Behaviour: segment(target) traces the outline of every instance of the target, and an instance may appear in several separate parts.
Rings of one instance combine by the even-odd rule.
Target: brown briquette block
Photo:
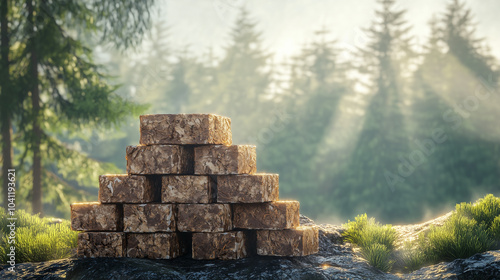
[[[126,247],[127,257],[136,258],[163,259],[170,259],[178,257],[180,254],[180,247],[178,233],[127,233],[127,243]]]
[[[123,221],[124,228],[123,232],[135,232],[139,233],[152,232],[174,232],[176,229],[176,211],[177,213],[176,205],[172,204],[158,204],[151,203],[147,204],[123,204],[124,222]]]
[[[196,145],[213,144],[232,145],[231,122],[230,118],[211,114],[157,114],[155,115],[144,115],[140,116],[140,144],[146,145],[171,144],[187,145],[192,144]]]
[[[257,203],[277,201],[279,194],[279,174],[257,174],[251,175],[225,175],[217,176],[217,203]]]
[[[299,201],[275,201],[277,202],[249,204],[233,204],[233,228],[250,229],[267,229],[274,230],[295,228],[295,227],[299,226]]]
[[[126,150],[127,170],[128,174],[144,175],[151,174],[193,174],[193,147],[188,146],[170,145],[160,145],[146,146],[140,145],[138,146],[128,146]]]
[[[178,204],[177,225],[178,232],[224,232],[232,229],[231,216],[231,208],[229,204]]]
[[[318,230],[316,227],[308,226],[302,226],[295,229],[277,230],[261,230],[257,231],[257,254],[265,256],[304,256],[317,253],[319,247]]]
[[[194,148],[195,160],[194,172],[201,175],[208,174],[218,174],[222,175],[227,174],[252,174],[256,172],[256,147],[252,145],[234,145],[230,146],[216,145],[211,146],[200,146]]]
[[[98,195],[100,203],[148,203],[150,202],[159,201],[158,195],[160,186],[155,184],[155,180],[152,176],[130,175],[124,174],[112,175],[108,174],[99,176],[99,191]]]
[[[77,249],[77,255],[79,258],[110,257],[125,257],[125,234],[121,232],[83,232],[78,234]]]
[[[102,204],[98,202],[86,202],[82,203],[75,203],[71,204],[71,229],[77,231],[121,231],[123,227],[123,222],[122,211],[123,213],[122,205],[116,204]]]
[[[214,233],[193,233],[192,240],[192,258],[202,260],[200,259],[209,260],[216,259],[227,260],[245,258],[248,254],[248,244],[245,232],[241,231],[230,231],[232,232]]]
[[[162,182],[161,201],[164,203],[211,203],[215,202],[216,191],[214,180],[209,176],[183,175],[168,175],[166,176],[162,176]]]

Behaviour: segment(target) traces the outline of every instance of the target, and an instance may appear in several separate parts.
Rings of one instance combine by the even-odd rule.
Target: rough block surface
[[[179,239],[177,233],[127,233],[127,257],[138,258],[163,259],[171,259],[180,255]]]
[[[153,146],[128,146],[126,150],[127,168],[127,174],[134,174],[143,175],[148,174],[192,174],[193,170],[193,154],[192,147],[175,145],[155,145]]]
[[[257,255],[274,256],[303,256],[317,253],[319,247],[318,230],[316,227],[308,226],[302,226],[295,229],[277,230],[263,230],[257,231]]]
[[[162,188],[161,201],[164,203],[211,203],[215,202],[216,191],[215,186],[215,182],[208,176],[199,176],[191,175],[179,176],[171,175],[162,177]]]
[[[192,259],[217,259],[226,260],[243,258],[247,256],[247,247],[248,245],[245,233],[241,231],[231,231],[233,232],[215,233],[194,233],[192,239]]]
[[[125,257],[125,234],[120,232],[84,232],[78,234],[77,251],[77,256],[81,258],[90,257]]]
[[[295,227],[299,226],[299,201],[275,201],[277,202],[252,204],[233,204],[233,224],[234,228],[251,229],[269,229],[274,230],[295,228]]]
[[[229,146],[215,145],[213,146],[202,146],[194,148],[195,160],[195,165],[194,169],[196,174],[252,174],[256,172],[256,147],[252,145],[237,145]]]
[[[140,144],[146,145],[169,144],[179,144],[183,145],[190,144],[213,144],[232,145],[231,122],[230,118],[225,117],[212,114],[157,114],[155,115],[144,115],[140,116]]]
[[[113,204],[102,204],[98,202],[88,202],[84,203],[77,203],[71,204],[71,224],[72,230],[81,231],[121,231],[123,223],[122,213],[122,209],[121,205]]]
[[[176,229],[176,205],[172,204],[123,204],[124,222],[124,232],[136,232],[140,233],[145,232],[174,232]]]
[[[99,176],[99,192],[98,194],[100,203],[146,203],[155,201],[158,186],[155,186],[153,179],[145,176],[121,174],[119,175],[103,175]]]
[[[232,229],[231,216],[231,208],[229,204],[178,204],[178,214],[177,227],[179,231],[184,232],[224,232]]]
[[[257,203],[277,201],[279,194],[279,174],[255,174],[253,175],[227,175],[217,176],[217,202],[222,203]]]

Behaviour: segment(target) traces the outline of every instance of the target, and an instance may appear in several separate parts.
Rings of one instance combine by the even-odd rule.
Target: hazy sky
[[[364,37],[361,28],[368,27],[374,17],[374,9],[377,5],[375,0],[354,0],[350,1],[332,0],[232,0],[184,0],[180,1],[168,0],[159,0],[158,4],[161,8],[158,15],[170,28],[170,38],[173,46],[182,46],[189,45],[191,50],[197,53],[212,47],[218,52],[228,41],[228,33],[238,13],[238,7],[245,5],[253,18],[258,22],[258,29],[263,32],[264,46],[279,58],[286,57],[297,52],[303,44],[309,42],[314,31],[326,26],[331,32],[331,36],[338,41],[338,45],[341,49],[348,50],[363,43]],[[466,0],[467,6],[471,8],[478,24],[477,29],[479,36],[486,38],[495,56],[500,59],[500,0]],[[439,15],[443,13],[448,0],[421,0],[417,1],[401,0],[396,5],[407,10],[406,18],[413,27],[413,31],[418,41],[425,42],[429,29],[427,23],[433,14]]]

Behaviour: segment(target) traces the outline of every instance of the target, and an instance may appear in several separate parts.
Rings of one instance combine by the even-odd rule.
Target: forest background
[[[119,9],[92,0],[88,6],[26,1],[33,4],[3,6],[1,17],[11,24],[1,34],[8,34],[9,41],[2,37],[1,113],[2,123],[2,166],[15,168],[17,176],[16,207],[50,216],[68,218],[71,202],[97,200],[98,174],[125,172],[125,146],[137,144],[139,136],[138,115],[157,113],[214,113],[231,117],[234,144],[257,144],[258,171],[280,173],[280,198],[300,200],[302,213],[320,222],[339,223],[365,212],[383,222],[410,223],[421,221],[451,210],[457,202],[472,201],[489,193],[500,195],[500,108],[499,73],[500,38],[494,36],[500,19],[490,13],[500,12],[500,3],[485,1],[480,10],[476,1],[444,1],[434,5],[409,5],[409,1],[369,0],[351,7],[338,1],[328,1],[321,5],[314,1],[276,2],[271,3],[215,0],[198,2],[146,1]],[[340,31],[337,25],[350,26]]]

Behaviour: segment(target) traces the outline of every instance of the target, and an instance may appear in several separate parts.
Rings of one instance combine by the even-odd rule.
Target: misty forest
[[[134,12],[115,11],[116,18],[112,21],[105,14],[112,8],[104,4],[91,8],[74,3],[46,6],[40,1],[26,8],[13,6],[1,10],[2,29],[1,54],[1,127],[3,178],[9,165],[16,168],[18,185],[16,201],[18,209],[69,219],[71,202],[97,200],[98,175],[109,173],[125,173],[125,147],[139,142],[139,114],[168,113],[212,113],[231,117],[234,144],[257,144],[257,167],[260,172],[280,173],[280,199],[299,199],[301,213],[320,222],[341,223],[364,212],[386,223],[413,223],[451,211],[456,203],[474,200],[489,193],[500,195],[499,62],[489,49],[488,41],[476,33],[478,19],[463,1],[449,0],[443,10],[429,13],[428,36],[417,41],[405,10],[392,0],[378,1],[369,26],[363,26],[363,42],[346,48],[340,44],[327,26],[319,27],[294,55],[279,60],[266,46],[258,20],[248,7],[240,7],[236,19],[228,25],[226,40],[202,53],[172,43],[169,32],[176,28],[150,15],[154,1],[141,1],[127,8]],[[8,17],[11,21],[8,28],[3,23]],[[4,187],[2,203],[7,199]]]

